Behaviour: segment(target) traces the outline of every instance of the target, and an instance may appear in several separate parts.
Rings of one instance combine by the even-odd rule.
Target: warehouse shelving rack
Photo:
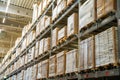
[[[89,28],[86,30],[81,31],[77,34],[71,38],[65,41],[64,43],[57,46],[53,49],[50,50],[45,54],[39,56],[30,62],[29,62],[26,64],[22,66],[8,75],[7,74],[7,78],[8,78],[20,72],[22,71],[20,70],[24,70],[29,67],[34,65],[35,64],[36,64],[42,60],[44,60],[57,53],[57,52],[61,52],[58,50],[62,49],[66,49],[68,48],[67,46],[68,44],[73,42],[77,42],[77,44],[79,44],[81,40],[89,36],[88,34],[94,34],[94,32],[95,32],[99,29],[105,30],[106,29],[110,27],[109,25],[113,24],[113,25],[115,24],[111,22],[115,20],[117,24],[118,30],[117,35],[118,33],[118,44],[120,44],[120,0],[117,0],[117,10],[115,14],[111,15],[108,17],[107,17],[101,21],[99,21],[94,24]],[[48,78],[45,80],[64,80],[71,79],[76,80],[74,79],[78,80],[82,80],[87,79],[94,80],[96,78],[100,78],[97,80],[111,80],[108,78],[114,76],[120,76],[120,67],[117,67],[109,70],[98,71],[94,71],[86,73],[76,72],[68,74],[60,75],[62,76],[57,76],[53,78]],[[80,2],[83,0],[75,0],[75,1],[71,6],[67,7],[67,8],[63,14],[58,17],[54,23],[49,25],[49,28],[46,29],[46,31],[41,32],[40,35],[37,36],[33,41],[33,42],[28,45],[26,49],[25,49],[11,62],[10,63],[0,74],[3,74],[7,69],[9,67],[19,59],[19,57],[21,57],[26,54],[27,54],[27,51],[35,45],[35,43],[44,37],[46,36],[44,35],[51,33],[51,32],[55,27],[57,25],[67,16],[71,14],[70,12],[74,9],[75,9],[75,7],[80,5]],[[8,58],[7,61],[11,56],[11,55],[15,53],[16,49],[21,46],[22,43],[26,36],[34,29],[35,29],[36,26],[40,20],[44,15],[49,14],[49,11],[52,10],[53,4],[54,4],[54,0],[51,3],[42,15],[40,15],[38,19],[33,23],[31,27],[28,31],[23,37],[16,47],[14,49],[11,54]],[[120,60],[120,45],[118,45],[118,56]],[[103,27],[106,25],[108,25],[108,27]],[[114,79],[117,80],[120,78],[118,77],[116,78],[118,79]],[[101,79],[101,77],[105,77],[103,78]],[[76,48],[75,46],[74,48]]]

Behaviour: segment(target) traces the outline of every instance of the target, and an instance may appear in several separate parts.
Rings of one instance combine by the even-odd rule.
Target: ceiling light
[[[2,23],[5,23],[5,19],[4,17]]]

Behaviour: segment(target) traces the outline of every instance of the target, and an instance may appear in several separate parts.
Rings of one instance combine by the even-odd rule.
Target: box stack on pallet
[[[33,17],[33,22],[31,23],[37,23],[34,25],[35,24],[30,24],[24,27],[22,32],[22,36],[16,40],[15,46],[10,50],[9,50],[2,63],[0,73],[1,71],[3,73],[0,76],[1,79],[4,75],[10,76],[6,79],[11,80],[36,80],[49,79],[49,78],[53,80],[60,77],[70,76],[74,73],[83,74],[96,71],[102,71],[119,66],[120,60],[117,56],[118,54],[118,45],[117,30],[118,32],[117,25],[117,20],[112,20],[114,21],[110,23],[110,22],[105,25],[101,25],[104,27],[100,28],[99,27],[100,23],[105,19],[110,16],[110,17],[115,14],[112,13],[115,13],[117,9],[116,6],[116,0],[86,0],[79,2],[79,0],[42,0],[40,3],[34,4],[33,9],[34,16]],[[97,26],[96,30],[90,32],[91,27],[95,27]],[[30,33],[26,35],[31,28],[31,27],[35,26],[35,28],[29,32]],[[18,44],[22,39],[22,43],[14,50],[14,49]],[[24,35],[26,37],[23,39]],[[106,19],[105,22],[107,22]],[[52,5],[51,7],[49,6]]]

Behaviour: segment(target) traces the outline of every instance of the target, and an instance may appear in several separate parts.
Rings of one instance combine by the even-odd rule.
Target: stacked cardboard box
[[[96,0],[88,0],[86,1],[80,6],[79,11],[79,29],[80,29],[95,21],[96,17],[96,12],[95,14],[96,10],[95,12],[96,2]]]
[[[116,29],[117,28],[113,27],[108,29],[107,30],[100,33],[95,36],[95,53],[96,63],[96,67],[107,65],[112,64],[117,64],[118,63],[117,52],[116,45],[117,47],[116,40],[117,40],[116,37]]]
[[[43,54],[44,50],[44,37],[41,41],[40,39],[39,48],[39,55]]]
[[[78,58],[78,51],[79,50],[76,49],[72,50],[66,53],[66,73],[69,73],[77,71],[78,65],[78,60],[77,62]]]
[[[67,23],[67,37],[71,36],[71,35],[79,33],[78,32],[78,14],[76,13],[74,13],[68,18]]]
[[[48,67],[49,69],[48,60],[44,60],[46,61],[42,61],[41,64],[41,78],[47,78],[48,76],[48,72],[49,74],[48,70],[49,72]]]
[[[75,0],[67,0],[67,5],[69,5]]]
[[[49,49],[50,51],[50,37],[46,38],[44,40],[44,52],[48,51]]]
[[[27,55],[26,53],[27,57],[27,62],[30,62],[32,59],[32,49],[29,49]]]
[[[67,26],[65,26],[59,30],[58,33],[58,41],[64,38],[66,38],[67,34]]]
[[[80,57],[79,60],[80,58],[79,65],[80,63],[79,67],[80,65],[80,70],[84,70],[94,68],[95,66],[95,61],[94,54],[95,56],[94,49],[94,37],[90,37],[90,38],[84,40],[80,42],[80,52],[79,55]]]
[[[65,9],[67,5],[67,1],[65,0],[58,0],[57,3],[57,4],[53,10],[52,13],[52,21],[54,21],[56,17],[58,17],[59,14]]]
[[[51,57],[50,56],[49,63],[49,77],[52,77],[56,75],[56,56],[55,55]]]
[[[60,75],[65,73],[66,65],[66,58],[65,54],[66,56],[66,51],[63,51],[61,52],[56,55],[57,59],[57,63],[55,64],[57,64],[56,75]]]
[[[50,26],[50,25],[52,22],[52,18],[49,16],[48,15],[45,21],[45,29]]]
[[[34,23],[35,22],[39,15],[38,13],[39,9],[39,4],[33,4],[33,12],[32,23]]]
[[[33,66],[32,67],[32,80],[36,80],[37,78],[37,64]]]
[[[105,16],[106,15],[111,12],[115,12],[116,10],[116,0],[97,0],[97,19],[98,19]]]
[[[38,68],[37,75],[37,79],[40,79],[42,76],[41,70],[42,68],[41,62],[39,63],[38,64]]]
[[[35,58],[38,57],[39,53],[39,41],[37,41],[35,47]]]
[[[58,28],[55,28],[52,32],[52,47],[58,46],[57,45],[58,33]]]

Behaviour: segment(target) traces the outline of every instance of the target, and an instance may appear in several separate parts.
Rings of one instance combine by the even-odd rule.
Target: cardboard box
[[[49,27],[52,22],[52,19],[49,15],[45,21],[45,28]]]
[[[58,40],[65,38],[66,38],[67,34],[67,26],[65,26],[59,30],[58,33]]]
[[[78,67],[78,60],[77,62],[78,58],[78,51],[79,50],[76,49],[72,50],[66,53],[66,73],[69,73],[77,71]]]
[[[42,78],[42,74],[41,71],[42,67],[41,63],[42,62],[38,63],[38,68],[37,75],[37,79],[38,79]]]
[[[47,78],[48,77],[49,69],[48,60],[44,60],[46,61],[42,61],[41,64],[42,65],[41,68],[41,78]]]
[[[38,4],[33,4],[33,12],[32,23],[34,23],[38,17]]]
[[[66,66],[66,51],[63,51],[61,52],[56,55],[57,59],[57,66],[56,75],[58,75],[65,74]]]
[[[79,11],[79,29],[80,29],[91,23],[95,21],[96,17],[96,13],[95,9],[96,5],[96,0],[88,0],[86,1],[80,6]]]
[[[56,56],[55,55],[49,58],[49,77],[52,77],[56,75]]]
[[[38,7],[38,16],[40,16],[42,14],[43,10],[42,11],[43,5],[43,1],[41,1]]]
[[[36,35],[37,37],[40,33],[40,28],[41,22],[39,22],[36,27]]]
[[[68,19],[67,24],[67,37],[71,36],[73,34],[77,34],[78,32],[78,14],[77,13],[73,13]]]
[[[47,7],[47,0],[43,0],[43,12]]]
[[[59,14],[65,9],[67,5],[67,1],[65,0],[61,0],[61,1],[57,7],[57,14]]]
[[[74,0],[67,0],[67,5],[71,4]]]
[[[97,0],[97,18],[99,18],[103,16],[105,12],[105,8],[104,5],[104,3],[105,5],[104,0]]]
[[[95,52],[96,66],[97,67],[111,64],[115,64],[115,66],[118,62],[119,64],[119,60],[117,56],[117,47],[116,49],[117,43],[116,45],[117,41],[116,35],[117,37],[116,33],[116,29],[117,28],[113,27],[108,29],[107,30],[100,33],[95,36],[95,49],[96,47]]]
[[[58,33],[58,28],[55,28],[52,32],[52,47],[58,46],[57,45]]]
[[[50,50],[50,44],[51,46],[50,41],[50,37],[46,38],[44,40],[44,52],[45,52],[49,50]]]
[[[95,67],[95,53],[94,49],[95,51],[94,46],[95,46],[94,43],[94,37],[89,37],[91,38],[88,38],[80,42],[80,51],[79,56],[80,56],[79,60],[79,64],[80,70],[82,70],[91,69]]]
[[[53,9],[52,14],[52,21],[54,21],[58,14],[57,13],[57,8],[58,10],[57,6]]]
[[[40,41],[36,42],[35,49],[35,58],[38,57],[39,53],[39,42]]]
[[[44,50],[44,43],[45,39],[41,39],[43,40],[40,40],[39,47],[39,55],[43,54]]]
[[[33,66],[32,67],[32,80],[36,80],[37,78],[37,67],[39,66],[35,65]]]

